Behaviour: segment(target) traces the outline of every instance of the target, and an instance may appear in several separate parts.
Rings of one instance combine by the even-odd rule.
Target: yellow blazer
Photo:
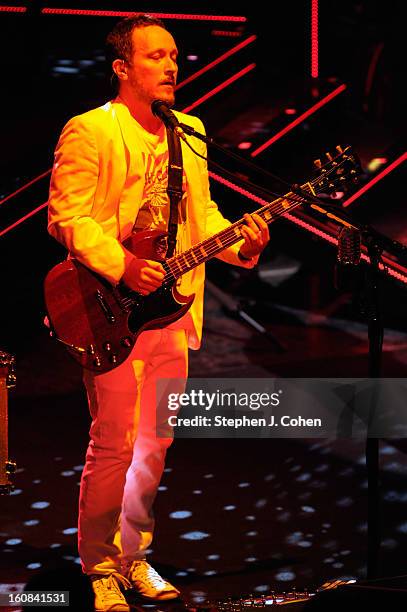
[[[144,186],[144,175],[141,154],[137,149],[134,121],[126,105],[117,99],[98,108],[72,118],[63,129],[55,153],[55,159],[50,187],[48,232],[68,249],[69,254],[114,284],[119,281],[125,271],[125,255],[121,243],[131,232],[141,203]],[[187,184],[187,209],[186,242],[182,245],[184,250],[222,230],[231,223],[220,214],[216,203],[211,200],[206,162],[197,156],[182,142],[182,151]],[[202,331],[203,309],[204,265],[200,265],[183,277],[180,291],[188,294],[197,293],[190,310],[195,333],[189,335],[189,348],[199,348]],[[219,254],[219,258],[229,263],[245,267],[253,267],[259,258],[244,263],[236,256],[240,246],[236,244]],[[180,121],[190,125],[201,132],[205,129],[198,118],[181,113],[176,113]],[[193,145],[201,154],[206,155],[206,145],[194,138]]]

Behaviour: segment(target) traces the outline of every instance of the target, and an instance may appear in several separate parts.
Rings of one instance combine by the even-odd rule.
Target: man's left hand
[[[243,225],[241,229],[242,236],[244,237],[244,242],[240,248],[240,253],[243,259],[250,259],[260,254],[268,243],[270,238],[269,233],[268,226],[264,220],[257,214],[251,215],[245,212],[244,219],[247,225]]]

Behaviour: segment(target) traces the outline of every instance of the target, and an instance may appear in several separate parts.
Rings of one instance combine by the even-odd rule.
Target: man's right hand
[[[143,295],[147,295],[159,288],[163,281],[165,275],[165,271],[161,263],[151,260],[132,257],[127,263],[126,268],[121,280],[129,287],[133,290]]]

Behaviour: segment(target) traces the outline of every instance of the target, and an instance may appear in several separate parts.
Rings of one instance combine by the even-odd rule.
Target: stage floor
[[[184,598],[191,606],[232,597],[262,596],[295,588],[314,590],[327,580],[365,577],[366,568],[367,492],[364,440],[299,439],[208,439],[177,439],[169,451],[166,468],[155,504],[156,534],[148,559],[167,577],[181,587]],[[76,528],[79,481],[83,465],[89,421],[84,393],[81,387],[80,369],[41,329],[37,338],[18,357],[18,385],[10,394],[10,454],[18,466],[13,494],[1,498],[1,589],[20,588],[35,575],[57,568],[79,569]],[[226,316],[213,294],[207,292],[203,349],[190,353],[190,376],[205,377],[340,376],[365,376],[367,367],[366,331],[362,324],[336,319],[321,319],[303,311],[282,310],[275,304],[270,311],[270,330],[286,347],[280,354],[269,341],[238,320]],[[405,573],[406,516],[406,446],[403,440],[381,441],[382,511],[381,576]],[[407,360],[406,335],[389,330],[385,335],[384,370],[391,376],[401,376]]]

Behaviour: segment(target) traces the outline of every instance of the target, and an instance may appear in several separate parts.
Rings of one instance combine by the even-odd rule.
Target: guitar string
[[[230,226],[223,231],[222,239],[218,233],[217,238],[221,242],[222,246],[220,248],[218,244],[209,245],[206,249],[203,245],[193,247],[193,250],[203,251],[204,249],[205,254],[201,261],[194,261],[194,255],[192,255],[192,249],[184,252],[176,257],[178,258],[182,258],[178,268],[175,273],[172,271],[171,266],[173,266],[174,262],[170,260],[167,263],[171,270],[167,276],[172,276],[175,278],[182,275],[192,268],[188,261],[188,255],[193,261],[191,262],[193,266],[198,265],[211,258],[214,254],[223,250],[237,242],[242,238],[242,235],[238,236],[236,230],[240,231],[240,227],[244,225],[244,221],[238,225]],[[283,213],[288,212],[303,202],[303,200],[299,200],[290,205],[275,211],[274,218],[267,219],[270,223]],[[257,214],[267,221],[264,217],[265,213],[271,213],[267,210]],[[163,284],[172,279],[164,277]],[[201,256],[198,253],[197,259]],[[212,239],[207,240],[212,241]]]
[[[195,267],[210,259],[216,252],[220,252],[240,240],[236,233],[235,229],[239,229],[239,226],[244,225],[244,221],[239,220],[226,228],[217,234],[217,238],[222,244],[221,248],[215,244],[204,247],[205,255],[201,262],[193,260],[192,250],[200,250],[205,244],[205,242],[212,243],[213,237],[207,239],[181,254],[177,255],[163,263],[169,268],[169,272],[166,272],[161,286],[165,286]],[[286,212],[296,207],[305,200],[299,199],[289,207],[284,207],[276,202],[273,203],[273,212]],[[120,301],[127,307],[131,306],[135,298],[130,296]],[[175,268],[175,260],[182,258],[186,259],[184,262],[180,261],[179,267]],[[267,212],[271,212],[271,207],[259,214],[261,216]],[[187,255],[190,255],[191,260],[191,264],[188,262]],[[273,220],[269,218],[269,223]],[[284,198],[278,198],[281,200]]]
[[[214,237],[209,238],[195,245],[183,253],[178,255],[164,262],[169,268],[163,279],[162,286],[172,282],[190,270],[211,258],[216,252],[220,252],[239,241],[235,229],[239,229],[245,222],[241,220],[238,220],[217,234],[216,238],[222,242],[221,249],[214,241]],[[261,216],[266,213],[271,213],[274,218],[268,220],[269,223],[296,207],[305,201],[306,197],[301,197],[294,193],[291,192],[278,198],[254,212]],[[340,163],[334,159],[330,162],[331,166],[329,170],[325,170],[323,175],[320,175],[308,183],[314,187],[324,179],[337,170],[352,157],[342,154]],[[207,243],[213,243],[213,246],[208,245],[204,250],[206,254],[201,261],[195,261],[192,252],[200,249]],[[130,296],[118,299],[126,308],[132,305],[137,298]],[[181,257],[185,259],[184,263],[181,262],[175,272],[172,268],[175,264],[175,261]],[[281,202],[289,199],[294,201],[290,206],[282,207]],[[191,265],[186,258],[189,254],[192,260]]]
[[[208,258],[219,250],[219,252],[225,248],[238,241],[235,230],[243,225],[245,221],[239,220],[218,234],[217,239],[222,241],[222,248],[219,249],[219,245],[213,244],[213,246],[209,243],[213,243],[214,237],[209,238],[202,242],[195,245],[183,253],[172,258],[166,262],[170,269],[169,275],[173,275],[176,279],[176,275],[179,274],[181,268],[181,275],[191,269],[191,265],[187,258],[189,254],[193,266],[202,264],[207,257],[206,256],[200,261],[196,262],[192,251],[199,250],[203,247]],[[267,213],[279,213],[278,217],[304,202],[307,199],[291,192],[285,196],[279,198],[271,203],[273,206],[267,205],[258,210],[263,212],[257,214],[263,215]],[[175,268],[175,274],[171,267],[175,262],[176,259],[181,257],[186,260],[186,264],[181,261],[178,268]],[[295,203],[288,207],[284,206],[281,210],[280,202],[289,199],[294,199]],[[318,183],[321,177],[319,177],[311,182]],[[199,252],[196,259],[201,259]],[[339,164],[333,168],[337,171]],[[163,283],[168,280],[165,276]],[[297,196],[295,199],[290,196]],[[275,219],[269,219],[270,222]]]
[[[198,256],[195,260],[190,250],[185,252],[181,255],[185,261],[178,263],[178,267],[174,272],[174,261],[165,262],[169,269],[169,272],[166,272],[161,286],[166,286],[189,271],[213,257],[213,255],[240,241],[231,225],[222,232],[223,236],[221,241],[223,247],[216,246],[206,247],[205,251],[205,255],[200,262]],[[305,199],[299,199],[289,207],[280,208],[278,215],[274,214],[274,220],[283,214],[288,212],[302,203]],[[121,300],[125,307],[130,307],[137,298],[129,297]],[[238,225],[242,226],[245,223],[241,222],[233,224],[235,229]],[[187,255],[190,255],[191,262],[188,261]],[[263,211],[261,215],[269,211]],[[196,244],[193,249],[197,248]],[[179,259],[179,255],[175,257]]]
[[[239,241],[234,230],[245,223],[239,219],[217,235],[217,238],[221,240],[222,244],[222,249],[214,244],[205,249],[206,256],[200,261],[196,262],[193,258],[192,251],[201,248],[206,242],[211,243],[214,237],[209,238],[181,254],[172,258],[165,263],[169,267],[170,271],[165,274],[162,284],[164,286],[172,282],[190,270],[211,258],[216,252],[220,252],[230,246]],[[305,201],[305,197],[303,198],[297,197],[291,198],[297,195],[290,192],[258,210],[263,211],[260,215],[268,212],[280,214],[274,214],[274,219],[269,219],[269,222],[289,211]],[[330,174],[335,171],[349,159],[347,155],[340,163],[336,162],[336,165],[322,175],[309,182],[314,186],[320,182],[322,178],[326,178]],[[121,300],[125,307],[131,306],[136,298],[130,296]],[[294,201],[290,207],[285,207],[279,210],[281,201],[292,198]],[[181,262],[175,272],[170,268],[176,259],[182,257],[185,259],[184,263]],[[188,254],[191,255],[192,260],[191,265],[186,258]]]

